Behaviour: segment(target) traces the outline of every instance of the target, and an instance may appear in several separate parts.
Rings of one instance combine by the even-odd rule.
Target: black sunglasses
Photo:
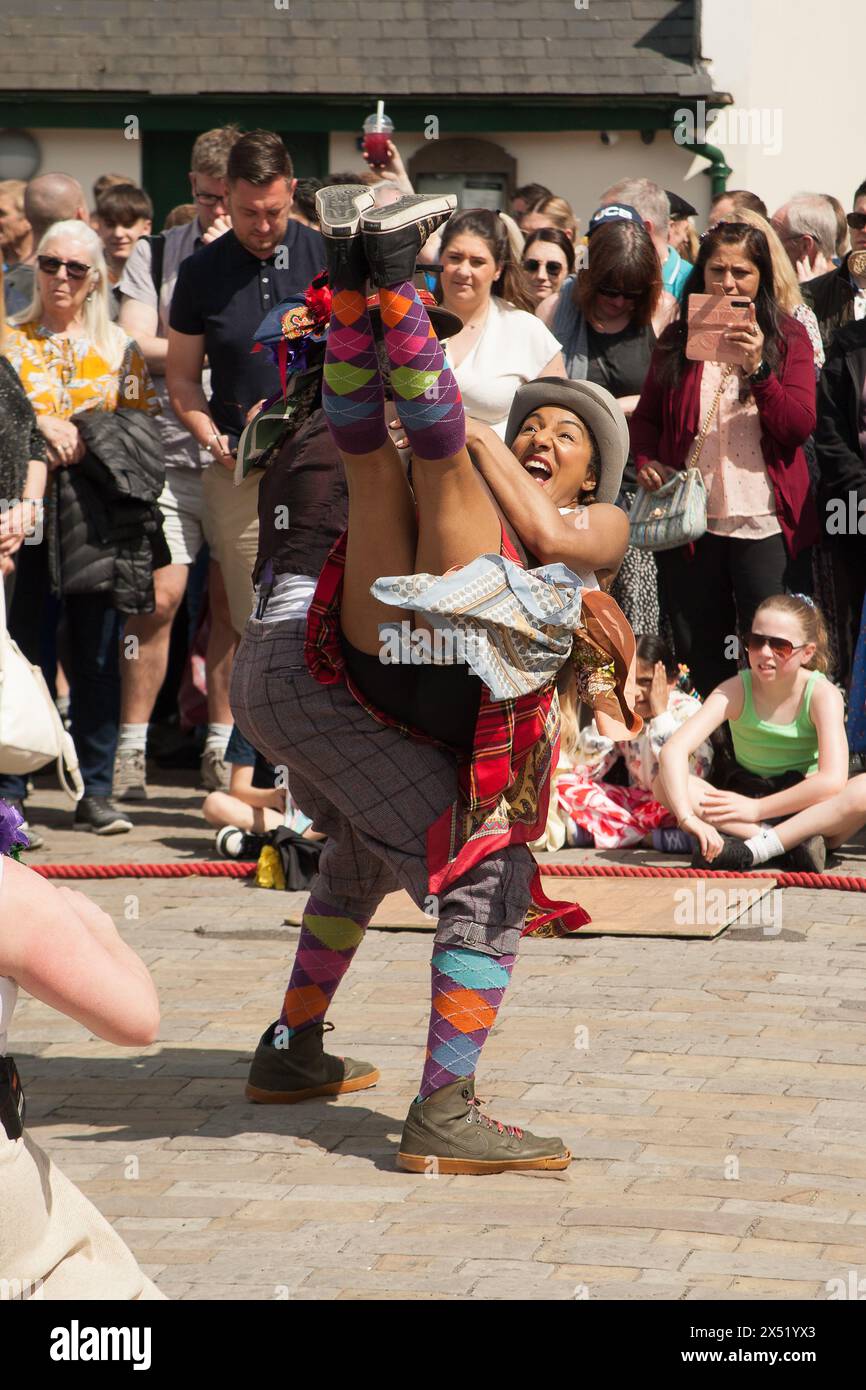
[[[536,274],[542,266],[545,270],[548,277],[552,279],[561,274],[564,268],[559,262],[542,262],[533,258],[524,259],[523,266],[530,274]]]
[[[846,215],[846,221],[849,228],[853,230],[862,230],[866,229],[866,212],[853,212]]]
[[[622,298],[633,303],[643,298],[644,292],[628,292],[612,286],[598,286],[597,293],[607,298]]]
[[[750,652],[759,652],[765,644],[769,646],[772,652],[780,656],[783,660],[788,660],[794,651],[803,649],[808,643],[796,645],[786,639],[767,635],[752,631],[747,634],[746,642]]]
[[[69,280],[82,280],[91,272],[92,266],[73,260],[66,260],[56,257],[41,255],[37,257],[39,269],[52,277],[57,274],[61,266],[65,266]]]

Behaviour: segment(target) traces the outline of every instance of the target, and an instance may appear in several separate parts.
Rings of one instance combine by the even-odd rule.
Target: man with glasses
[[[155,611],[129,618],[124,635],[137,637],[137,658],[122,661],[121,723],[113,791],[118,800],[146,798],[145,754],[148,724],[167,670],[172,622],[184,597],[189,570],[207,536],[202,473],[210,458],[172,412],[165,380],[169,313],[181,263],[231,228],[227,207],[226,171],[229,153],[241,134],[235,126],[204,131],[194,143],[189,177],[197,214],[192,222],[136,243],[117,288],[121,298],[120,325],[137,341],[147,361],[162,408],[157,420],[165,452],[166,480],[160,503],[172,563],[155,573]],[[202,780],[208,789],[223,789],[229,780],[223,754],[232,718],[228,700],[229,659],[235,641],[219,565],[212,561],[209,578],[211,625],[206,659],[208,698],[208,736],[202,761]]]
[[[838,328],[850,322],[866,319],[866,179],[854,192],[853,211],[847,214],[847,221],[850,232],[851,249],[838,268],[807,282],[803,287],[803,293],[815,312],[826,348]]]
[[[837,229],[835,211],[827,198],[820,194],[796,195],[773,214],[771,220],[802,285],[833,271]]]

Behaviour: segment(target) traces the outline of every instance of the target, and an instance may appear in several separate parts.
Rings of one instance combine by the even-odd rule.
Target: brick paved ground
[[[576,1158],[566,1174],[425,1178],[395,1171],[395,1146],[420,1073],[427,1024],[429,934],[370,932],[334,1002],[335,1049],[375,1061],[383,1071],[378,1087],[358,1095],[285,1109],[252,1106],[241,1095],[252,1046],[277,1009],[298,931],[279,925],[293,899],[227,880],[121,881],[86,885],[153,969],[164,1009],[160,1041],[143,1056],[93,1040],[81,1027],[28,1000],[17,1010],[10,1040],[29,1087],[29,1114],[36,1137],[115,1225],[166,1294],[177,1299],[416,1299],[825,1299],[828,1280],[866,1271],[866,935],[866,896],[826,891],[785,891],[781,935],[735,927],[711,942],[581,936],[572,942],[526,941],[479,1073],[479,1089],[497,1118],[565,1138]],[[59,829],[69,818],[56,794],[37,790],[35,819],[50,824],[50,851],[34,858],[99,862],[200,857],[211,841],[196,819],[198,797],[187,788],[158,788],[133,835],[105,841]],[[861,870],[864,850],[855,848],[848,869]]]

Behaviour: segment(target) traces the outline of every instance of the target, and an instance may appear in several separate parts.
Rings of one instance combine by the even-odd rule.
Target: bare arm
[[[562,291],[560,290],[555,294],[551,294],[538,305],[536,309],[536,315],[547,327],[552,329],[552,324],[555,317],[557,308],[559,304]]]
[[[228,468],[234,469],[235,461],[230,452],[226,437],[219,434],[213,421],[201,383],[201,378],[205,355],[205,335],[189,335],[170,328],[165,373],[171,406],[180,421],[201,446],[210,452],[216,460]]]
[[[565,378],[567,376],[564,361],[560,350],[538,374],[538,378],[557,377]]]
[[[54,887],[30,869],[7,858],[0,893],[0,973],[10,976],[34,997],[69,1016],[105,1040],[124,1046],[148,1046],[155,1040],[159,1025],[159,1006],[155,988],[146,966],[120,937],[110,917],[81,893]]]
[[[233,765],[230,777],[229,793],[252,808],[272,809],[284,814],[286,805],[285,790],[278,788],[262,788],[253,786],[254,767],[247,765]]]
[[[666,795],[666,804],[679,823],[698,820],[693,813],[688,782],[690,757],[709,736],[727,720],[737,718],[743,709],[742,681],[736,676],[714,689],[701,708],[682,725],[663,746],[659,753],[659,768]]]
[[[123,295],[118,322],[120,326],[139,346],[151,373],[157,375],[165,375],[168,340],[157,335],[158,325],[158,312],[153,306]]]
[[[46,488],[48,471],[46,462],[40,459],[32,459],[28,462],[24,492],[24,499],[37,500],[44,499]]]
[[[467,419],[467,443],[472,457],[505,515],[525,545],[543,563],[561,562],[574,570],[617,570],[628,544],[628,519],[620,508],[598,503],[563,517],[541,487],[529,477],[511,451],[488,424]]]

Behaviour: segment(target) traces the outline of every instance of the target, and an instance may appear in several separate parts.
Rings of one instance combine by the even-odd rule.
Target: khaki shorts
[[[32,1297],[53,1300],[157,1300],[166,1298],[137,1265],[134,1256],[101,1213],[63,1174],[26,1132],[22,1139],[10,1140],[0,1127],[0,1300]]]
[[[167,465],[163,491],[157,503],[163,514],[163,529],[173,565],[193,564],[203,544],[208,538],[204,522],[203,470],[194,468],[181,468]]]
[[[203,478],[203,526],[210,543],[212,557],[220,565],[227,595],[232,624],[238,635],[242,634],[253,607],[254,597],[252,577],[258,546],[258,492],[261,474],[256,469],[236,488],[231,471],[215,462],[205,468]]]

